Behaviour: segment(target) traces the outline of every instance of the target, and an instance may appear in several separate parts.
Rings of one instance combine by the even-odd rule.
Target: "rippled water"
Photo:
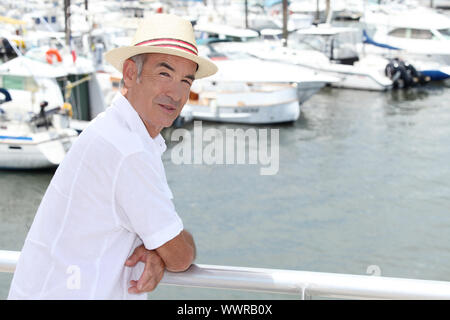
[[[175,142],[170,142],[171,130],[165,132],[168,149],[164,155],[167,178],[174,194],[174,202],[186,228],[194,234],[198,252],[196,263],[356,274],[365,274],[370,265],[378,266],[383,276],[414,278],[450,281],[450,165],[450,88],[442,85],[431,85],[424,88],[380,93],[325,88],[304,105],[300,119],[294,124],[266,127],[280,129],[280,159],[278,175],[260,176],[260,165],[175,165],[170,158]],[[54,171],[24,172],[0,171],[0,249],[20,250],[39,203]],[[149,297],[161,299],[223,299],[296,298],[292,296],[161,286]],[[6,298],[12,274],[0,274],[0,298]],[[204,123],[203,128],[251,128],[247,126]],[[193,130],[192,123],[186,129]]]

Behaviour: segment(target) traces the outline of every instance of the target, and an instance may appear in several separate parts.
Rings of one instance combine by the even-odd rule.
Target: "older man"
[[[175,16],[162,14],[146,19],[138,29],[131,46],[114,49],[106,54],[106,59],[123,73],[124,94],[118,94],[108,110],[96,118],[80,136],[56,172],[44,196],[24,244],[9,293],[9,299],[146,299],[145,292],[153,290],[162,278],[164,270],[177,272],[186,270],[195,259],[195,245],[191,234],[185,230],[172,202],[172,193],[167,183],[161,156],[166,147],[160,131],[171,124],[180,113],[189,96],[190,87],[195,79],[214,74],[218,70],[212,62],[198,56],[194,35],[190,22]]]

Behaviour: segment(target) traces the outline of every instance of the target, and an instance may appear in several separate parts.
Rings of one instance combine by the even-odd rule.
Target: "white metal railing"
[[[283,270],[275,269],[251,268],[194,264],[187,271],[180,273],[166,272],[160,284],[181,286],[267,292],[298,295],[303,299],[313,296],[331,298],[362,299],[450,299],[450,282],[374,276]],[[14,272],[20,253],[16,251],[0,251],[0,272]]]

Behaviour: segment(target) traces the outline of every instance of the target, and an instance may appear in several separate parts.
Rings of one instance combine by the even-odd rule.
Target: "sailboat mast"
[[[283,8],[283,46],[286,47],[287,47],[288,34],[287,26],[288,22],[288,2],[287,0],[283,0],[282,2]]]
[[[70,38],[71,34],[70,25],[70,0],[64,0],[64,8],[65,26],[65,38],[67,47],[71,46],[70,45]]]
[[[248,0],[245,0],[245,27],[247,30],[248,26]]]

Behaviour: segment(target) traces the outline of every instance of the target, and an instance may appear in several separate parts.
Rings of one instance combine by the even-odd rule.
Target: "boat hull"
[[[297,91],[299,103],[302,104],[306,102],[308,100],[321,89],[327,84],[326,82],[316,81],[302,81],[304,82],[299,82],[297,85],[298,89]]]
[[[0,169],[42,169],[55,167],[59,165],[68,151],[77,136],[74,130],[74,134],[67,135],[44,141],[35,142],[31,139],[19,139],[12,137],[0,137]]]
[[[298,101],[294,101],[274,106],[263,106],[241,107],[218,107],[217,112],[212,112],[210,106],[194,106],[188,105],[191,109],[193,119],[199,120],[231,123],[254,124],[267,124],[291,122],[296,121],[300,114],[300,107]]]
[[[197,102],[189,101],[186,107],[193,119],[218,122],[254,124],[265,124],[291,122],[295,121],[299,118],[300,112],[300,105],[296,86],[278,86],[281,88],[273,91],[233,92],[227,92],[217,93],[217,97],[210,99],[201,99]]]
[[[353,89],[373,91],[386,91],[392,89],[392,82],[388,81],[383,82],[378,80],[374,77],[369,74],[344,73],[331,73],[329,74],[335,76],[341,80],[331,84],[332,87]]]

